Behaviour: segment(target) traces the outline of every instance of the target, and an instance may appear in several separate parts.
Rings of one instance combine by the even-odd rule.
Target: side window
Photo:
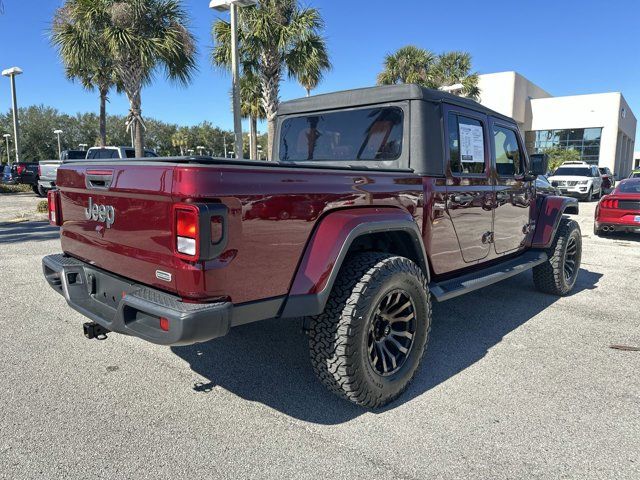
[[[448,119],[449,150],[450,154],[449,161],[452,174],[482,174],[486,172],[485,163],[485,145],[484,132],[482,123],[478,120],[450,113],[449,112]]]
[[[493,136],[497,173],[501,176],[512,176],[524,173],[524,160],[519,149],[516,133],[510,129],[496,125],[493,128]]]

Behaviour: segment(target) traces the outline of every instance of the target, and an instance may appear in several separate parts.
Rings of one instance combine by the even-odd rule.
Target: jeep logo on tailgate
[[[101,222],[106,223],[106,227],[109,229],[115,220],[115,210],[113,206],[105,205],[94,204],[93,199],[89,196],[89,204],[85,211],[85,218],[88,220],[92,220]]]

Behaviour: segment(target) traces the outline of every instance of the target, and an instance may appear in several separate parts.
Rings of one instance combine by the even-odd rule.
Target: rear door
[[[446,171],[446,207],[454,227],[463,259],[467,263],[480,261],[489,255],[492,238],[492,228],[493,188],[490,178],[490,155],[486,115],[460,107],[449,105],[443,105],[443,112],[445,120],[447,166]]]
[[[522,141],[516,126],[490,117],[491,133],[491,145],[495,182],[494,239],[496,254],[507,254],[525,247],[525,240],[530,231],[530,210],[534,195],[533,182],[525,182],[524,178],[528,167]]]

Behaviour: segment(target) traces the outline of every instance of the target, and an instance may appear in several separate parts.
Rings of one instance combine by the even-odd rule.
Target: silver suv
[[[553,186],[559,189],[562,195],[575,196],[591,202],[594,198],[600,198],[603,194],[603,180],[600,172],[597,166],[588,164],[583,162],[564,162],[548,179]]]

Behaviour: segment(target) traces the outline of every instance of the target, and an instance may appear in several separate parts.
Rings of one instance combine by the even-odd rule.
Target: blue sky
[[[636,0],[567,0],[515,2],[511,0],[459,1],[403,0],[390,3],[377,0],[304,0],[303,3],[320,9],[326,22],[326,35],[334,67],[317,93],[372,85],[381,67],[384,55],[406,44],[414,44],[439,52],[447,50],[466,50],[472,54],[475,69],[480,73],[516,70],[554,95],[563,95],[618,91],[623,93],[636,115],[640,119],[640,37],[638,30],[640,3]],[[97,97],[65,79],[62,67],[47,37],[47,29],[54,10],[62,4],[62,0],[4,0],[5,14],[0,17],[0,67],[19,66],[26,72],[17,80],[20,105],[46,104],[68,113],[98,110]],[[143,92],[143,110],[145,115],[187,126],[207,120],[228,129],[232,124],[229,95],[230,78],[209,66],[208,55],[212,42],[209,35],[211,24],[220,15],[208,9],[208,0],[185,0],[185,5],[192,19],[193,30],[199,41],[199,70],[192,84],[186,88],[175,86],[160,78]],[[113,93],[108,109],[112,113],[124,114],[127,110],[127,99]],[[0,112],[10,108],[9,82],[3,77],[0,82]],[[304,89],[288,81],[282,88],[282,99],[289,99],[304,95]]]

